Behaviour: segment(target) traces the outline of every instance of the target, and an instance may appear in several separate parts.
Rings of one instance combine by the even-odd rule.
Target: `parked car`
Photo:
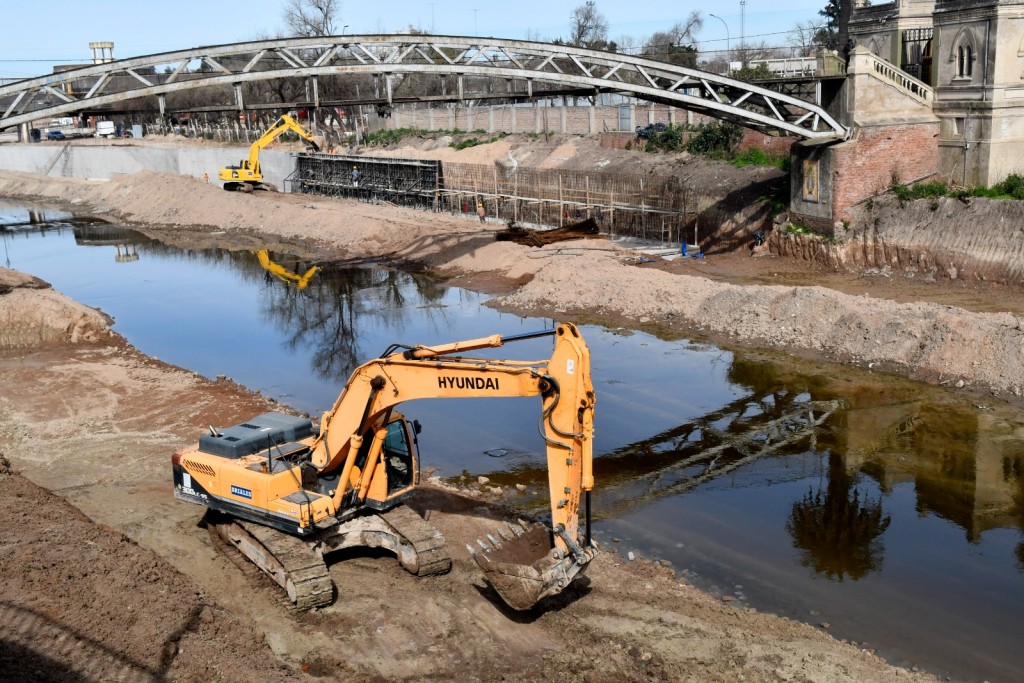
[[[64,140],[67,138],[62,131],[56,130],[52,130],[47,133],[47,140]]]
[[[96,130],[95,137],[110,137],[114,136],[116,131],[114,122],[110,121],[98,121],[96,124]]]
[[[668,130],[668,125],[662,121],[657,123],[654,123],[647,126],[637,126],[635,131],[638,138],[647,139],[658,133]]]

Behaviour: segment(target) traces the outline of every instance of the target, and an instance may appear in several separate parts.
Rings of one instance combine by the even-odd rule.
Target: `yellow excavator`
[[[292,284],[299,290],[305,289],[320,269],[318,265],[312,265],[301,275],[291,272],[270,258],[268,250],[264,249],[260,249],[256,253],[260,265],[269,273],[277,277],[287,284]]]
[[[290,130],[294,132],[306,141],[309,148],[315,152],[320,150],[320,145],[317,141],[317,137],[305,129],[289,115],[282,115],[262,136],[251,145],[248,158],[243,160],[236,166],[228,166],[221,169],[219,173],[219,179],[224,182],[224,190],[250,192],[257,190],[277,190],[275,186],[269,183],[264,183],[260,165],[259,156],[260,151],[284,133]]]
[[[551,520],[548,526],[521,521],[505,524],[467,548],[488,581],[511,608],[527,610],[545,597],[560,593],[598,554],[590,533],[590,493],[593,487],[592,450],[595,397],[591,378],[589,349],[573,324],[562,324],[551,330],[511,336],[499,335],[429,347],[394,345],[353,372],[331,410],[324,413],[316,432],[310,420],[271,411],[224,430],[211,427],[198,443],[173,453],[172,466],[175,498],[207,507],[207,524],[219,542],[233,546],[283,587],[300,610],[330,605],[334,589],[323,557],[334,551],[356,546],[384,548],[394,552],[403,568],[419,576],[449,571],[452,562],[443,535],[403,503],[419,485],[418,421],[410,422],[395,409],[404,402],[427,398],[540,397],[540,425],[546,448]],[[463,353],[543,336],[555,337],[551,358],[537,362],[466,357]],[[581,534],[579,520],[581,497],[585,508],[585,525]]]

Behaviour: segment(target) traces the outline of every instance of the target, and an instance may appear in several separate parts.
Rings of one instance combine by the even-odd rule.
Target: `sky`
[[[243,2],[168,3],[101,0],[51,0],[42,8],[23,0],[4,3],[0,43],[0,78],[25,78],[49,73],[54,64],[87,63],[91,56],[87,43],[95,41],[114,41],[117,59],[195,47],[245,41],[284,32],[283,9],[286,0],[247,0]],[[387,33],[412,27],[437,34],[490,36],[514,39],[551,39],[568,35],[571,12],[584,0],[515,0],[511,2],[484,2],[480,0],[379,0],[375,2],[342,0],[338,30],[350,34]],[[595,0],[596,6],[609,22],[609,39],[631,36],[641,42],[655,31],[664,31],[696,9],[706,17],[704,27],[697,37],[699,50],[725,49],[727,34],[733,48],[744,34],[751,43],[786,44],[786,34],[796,23],[820,19],[817,12],[826,4],[825,0],[747,0],[744,8],[738,0],[710,3],[657,0]],[[711,10],[720,20],[707,15]]]

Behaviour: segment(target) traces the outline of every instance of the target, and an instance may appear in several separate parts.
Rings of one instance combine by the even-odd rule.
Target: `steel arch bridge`
[[[306,106],[320,106],[320,78],[362,75],[374,78],[376,98],[386,103],[419,99],[412,92],[416,83],[440,79],[442,93],[428,99],[458,102],[473,98],[483,85],[504,79],[508,98],[541,98],[550,87],[581,94],[613,92],[701,113],[764,132],[824,140],[845,138],[848,130],[818,105],[745,82],[690,68],[633,56],[548,43],[488,38],[420,35],[345,35],[327,37],[278,39],[193,48],[108,62],[19,81],[0,87],[0,129],[22,126],[39,119],[73,115],[133,100],[157,98],[150,106],[165,115],[168,94],[218,86],[233,88],[235,101],[220,108],[244,110],[243,84],[284,79],[306,79]]]

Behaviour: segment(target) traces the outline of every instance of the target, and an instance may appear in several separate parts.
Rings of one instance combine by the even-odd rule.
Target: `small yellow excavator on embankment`
[[[228,166],[220,169],[219,180],[224,181],[224,190],[233,191],[251,192],[255,190],[277,190],[275,186],[269,183],[264,183],[260,165],[259,156],[260,151],[284,133],[290,130],[294,132],[306,141],[309,148],[315,152],[320,150],[320,145],[317,141],[317,137],[304,128],[290,116],[282,115],[262,136],[251,145],[248,158],[243,160],[236,166]]]
[[[409,423],[395,408],[403,402],[426,398],[474,398],[540,396],[542,433],[546,445],[551,517],[550,527],[521,522],[506,525],[468,549],[492,586],[509,606],[522,611],[563,590],[598,554],[590,534],[590,492],[593,487],[592,454],[594,398],[588,347],[574,325],[563,324],[552,330],[506,337],[500,335],[430,347],[393,345],[381,356],[355,369],[332,409],[324,414],[316,434],[311,420],[270,412],[224,430],[212,428],[198,443],[173,454],[172,465],[175,497],[207,507],[209,528],[241,552],[284,588],[300,610],[324,606],[333,601],[333,587],[323,558],[327,553],[349,547],[382,547],[394,552],[403,567],[418,576],[448,572],[451,561],[443,535],[403,503],[419,484],[418,422]],[[544,361],[493,360],[454,355],[540,336],[554,336],[553,354]],[[581,493],[585,499],[586,521],[582,537],[578,528]]]

